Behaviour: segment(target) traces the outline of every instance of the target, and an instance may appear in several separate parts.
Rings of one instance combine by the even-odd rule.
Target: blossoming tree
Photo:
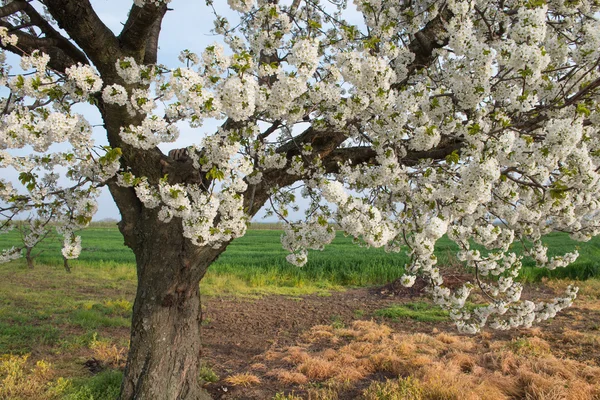
[[[91,221],[99,188],[107,185],[121,213],[120,232],[137,257],[138,287],[133,313],[131,344],[121,395],[122,399],[195,399],[204,397],[197,384],[200,344],[200,305],[198,285],[207,269],[232,240],[246,233],[246,224],[266,203],[287,225],[281,241],[292,264],[305,265],[309,249],[321,249],[335,237],[332,223],[364,244],[410,255],[402,281],[409,287],[419,273],[430,281],[434,301],[449,310],[460,331],[475,332],[487,324],[496,330],[527,325],[551,317],[574,300],[576,288],[551,302],[520,301],[521,285],[515,280],[522,261],[511,245],[522,243],[523,252],[545,268],[563,267],[576,260],[577,252],[549,258],[540,237],[554,230],[569,232],[574,239],[585,241],[599,233],[600,101],[600,4],[596,1],[514,0],[492,1],[427,0],[405,1],[362,0],[348,6],[345,1],[292,0],[228,0],[228,6],[239,13],[239,20],[231,22],[216,13],[214,30],[222,39],[197,53],[182,51],[179,66],[157,65],[158,40],[168,1],[135,0],[120,34],[114,35],[96,14],[89,0],[3,0],[0,9],[0,38],[2,49],[20,56],[22,73],[12,74],[3,53],[1,71],[0,167],[17,171],[20,185],[0,179],[1,210],[6,227],[16,214],[45,209],[60,223],[66,258],[78,257],[81,241],[73,232]],[[433,251],[436,241],[445,234],[460,247],[457,256],[473,274],[472,283],[453,291],[444,286]],[[95,147],[89,122],[74,111],[77,102],[90,102],[101,114],[110,147]],[[165,155],[157,145],[177,141],[181,122],[196,128],[197,145]],[[288,221],[289,210],[296,203],[292,186],[300,184],[308,207],[305,221]],[[473,289],[483,292],[485,301],[469,313],[462,308]],[[206,119],[222,119],[220,128],[211,132],[201,127]],[[4,262],[19,255],[8,249],[2,255]],[[17,156],[14,149],[31,149],[28,156]],[[359,14],[362,21],[353,25],[347,18]]]

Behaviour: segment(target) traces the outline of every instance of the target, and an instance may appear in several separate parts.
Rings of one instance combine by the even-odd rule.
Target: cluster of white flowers
[[[254,114],[258,89],[258,84],[251,76],[243,79],[236,75],[233,75],[224,81],[224,82],[219,88],[219,99],[223,112],[235,121],[242,121]]]
[[[0,133],[0,145],[4,148],[22,148],[28,145],[32,146],[36,151],[44,152],[54,143],[60,143],[69,140],[75,146],[82,149],[92,145],[91,136],[91,129],[88,123],[81,115],[75,114],[70,115],[58,112],[47,112],[41,115],[22,107],[17,107],[10,113],[4,116]],[[2,161],[7,164],[11,161],[16,161],[16,159],[8,158]]]
[[[226,56],[224,50],[223,46],[219,43],[214,43],[207,47],[202,54],[202,61],[207,75],[217,76],[223,72],[230,66],[231,57]],[[240,49],[240,54],[244,49]]]
[[[181,52],[178,58],[180,62],[185,63],[190,63],[191,66],[198,64],[200,61],[200,59],[196,53],[191,52],[191,51],[186,49]]]
[[[31,55],[22,56],[21,60],[20,65],[23,70],[29,70],[30,68],[34,68],[38,71],[45,72],[47,65],[50,60],[50,56],[37,50],[34,50]]]
[[[281,237],[282,247],[291,253],[285,258],[292,264],[300,267],[306,264],[307,260],[307,249],[321,250],[335,238],[335,230],[332,226],[328,224],[325,217],[319,215],[306,222],[288,225]]]
[[[428,150],[438,145],[440,141],[441,137],[439,130],[435,126],[429,127],[422,126],[415,129],[412,137],[410,141],[409,148],[413,150],[421,151]]]
[[[243,13],[245,13],[251,10],[255,2],[254,0],[227,0],[227,2],[230,8],[236,11]]]
[[[0,254],[0,264],[9,262],[13,260],[17,259],[21,257],[21,249],[13,246],[9,249],[3,250]]]
[[[246,219],[243,212],[242,203],[243,199],[234,197],[226,190],[218,194],[205,193],[196,186],[171,185],[165,182],[160,184],[157,191],[158,197],[145,185],[136,186],[136,193],[145,204],[152,206],[162,204],[158,216],[163,222],[168,222],[174,217],[182,218],[183,235],[197,246],[219,246],[224,242],[243,235],[246,230]],[[141,186],[145,186],[144,190],[137,190]],[[219,215],[219,223],[214,222]]]
[[[103,101],[109,104],[116,104],[122,106],[126,105],[128,101],[128,94],[125,88],[120,85],[116,84],[106,86],[103,90],[102,95]]]
[[[174,142],[179,136],[179,131],[176,125],[169,123],[164,119],[154,115],[149,115],[143,120],[141,125],[121,128],[120,135],[123,141],[135,147],[146,149],[150,149],[163,142]]]
[[[180,68],[173,72],[172,76],[169,82],[169,91],[162,94],[164,99],[168,99],[175,93],[179,101],[169,104],[166,111],[167,117],[173,120],[180,119],[186,119],[190,121],[190,125],[196,127],[201,126],[204,118],[213,117],[218,117],[220,114],[220,101],[210,89],[211,85],[210,80],[205,79],[203,76],[189,68]]]
[[[207,171],[214,168],[224,171],[230,169],[230,161],[236,154],[240,148],[240,143],[228,140],[227,133],[220,129],[216,135],[206,137],[198,148],[194,148],[191,152],[191,157],[195,167],[204,171]],[[202,159],[200,159],[200,154],[202,154]]]
[[[0,27],[0,43],[4,46],[16,46],[17,44],[18,39],[16,35],[10,34],[8,33],[8,29],[5,27]]]
[[[118,160],[119,151],[108,150],[102,155],[103,149],[94,148],[91,126],[85,118],[71,109],[74,102],[89,101],[91,97],[102,89],[103,82],[97,72],[90,66],[78,64],[67,68],[61,76],[48,70],[50,56],[37,50],[22,56],[20,65],[24,72],[9,79],[6,74],[8,70],[3,52],[0,58],[2,75],[1,80],[11,93],[9,97],[1,100],[4,109],[0,121],[0,168],[14,170],[19,176],[23,189],[17,189],[9,182],[0,179],[0,202],[11,205],[6,210],[15,210],[13,214],[37,212],[40,219],[31,219],[22,238],[24,247],[33,247],[48,234],[47,221],[56,224],[58,232],[67,238],[63,253],[70,258],[77,257],[81,249],[80,240],[71,233],[87,225],[97,209],[95,198],[99,195],[95,185],[112,177],[119,167]],[[0,39],[4,46],[16,45],[16,36],[7,34],[6,28],[0,28]],[[13,248],[2,253],[1,260],[8,261],[20,256],[20,249]],[[29,148],[33,150],[29,156],[19,156],[11,154],[12,149]],[[71,147],[65,151],[57,151],[51,146],[68,141]],[[61,173],[65,173],[67,180],[59,180]]]
[[[65,237],[63,246],[62,251],[62,255],[67,259],[73,259],[78,258],[81,252],[81,236],[70,235]]]
[[[32,248],[38,244],[47,234],[48,230],[45,225],[38,219],[31,219],[27,226],[27,230],[26,234],[22,237],[23,245],[27,248]]]
[[[309,77],[313,75],[317,67],[319,59],[319,43],[317,40],[305,39],[301,39],[295,43],[288,58],[288,62],[292,65],[296,66],[299,74]]]
[[[138,82],[140,79],[140,68],[134,58],[130,57],[124,57],[126,58],[117,60],[115,64],[116,70],[119,75],[126,83],[130,84]]]
[[[83,65],[79,64],[74,66],[67,68],[65,72],[68,78],[68,83],[65,87],[76,101],[86,101],[90,95],[100,91],[102,89],[103,81],[95,70],[88,65]]]
[[[152,187],[148,182],[147,179],[141,178],[139,182],[135,186],[135,191],[138,198],[143,203],[146,208],[152,209],[158,207],[160,203],[160,196],[157,190]],[[134,182],[125,181],[122,179],[118,182],[123,186],[132,186]]]
[[[150,114],[155,107],[155,103],[153,99],[148,96],[148,91],[139,89],[133,89],[130,100],[130,104],[127,105],[131,107],[132,114],[136,112],[143,114]]]
[[[287,159],[286,159],[285,155],[276,153],[274,151],[271,153],[267,153],[261,156],[260,160],[260,164],[262,168],[267,169],[281,169],[285,167],[287,163]]]

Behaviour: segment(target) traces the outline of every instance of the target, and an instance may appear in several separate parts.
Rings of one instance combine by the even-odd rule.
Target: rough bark
[[[200,388],[198,380],[201,346],[201,311],[199,291],[199,283],[209,265],[224,249],[203,249],[192,246],[183,238],[181,221],[175,220],[168,223],[159,222],[154,211],[146,209],[139,220],[134,251],[136,256],[138,283],[136,298],[134,305],[129,355],[122,385],[121,400],[146,399],[166,400],[191,399],[210,399],[209,395]]]

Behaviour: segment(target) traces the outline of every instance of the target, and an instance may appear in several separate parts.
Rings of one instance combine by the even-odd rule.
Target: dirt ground
[[[253,364],[264,361],[264,352],[281,350],[296,343],[302,333],[316,325],[348,325],[357,320],[372,320],[384,323],[395,331],[414,333],[419,332],[428,334],[446,332],[456,335],[456,330],[450,322],[427,323],[406,319],[395,321],[374,316],[374,311],[391,305],[409,301],[423,301],[418,284],[416,289],[406,290],[395,287],[351,289],[343,292],[332,292],[330,296],[312,295],[295,298],[280,296],[268,296],[258,299],[225,298],[221,297],[205,298],[203,302],[204,345],[203,356],[207,363],[219,376],[221,380],[205,385],[215,399],[271,399],[277,393],[294,391],[298,393],[297,386],[283,384],[264,371],[260,373],[261,384],[248,387],[233,386],[225,382],[225,377],[246,372],[257,373],[251,369]],[[588,300],[578,300],[574,306],[564,311],[553,320],[540,324],[538,334],[552,346],[553,354],[559,357],[565,357],[596,366],[600,365],[600,326],[600,306],[597,301]],[[527,334],[527,330],[515,330],[507,332],[488,331],[476,336],[474,340],[511,341]],[[525,297],[536,295],[551,296],[552,290],[538,286],[528,287]],[[579,340],[573,331],[588,335],[597,335],[594,340]],[[343,399],[356,399],[356,392],[350,391]],[[381,375],[373,379],[385,379]]]

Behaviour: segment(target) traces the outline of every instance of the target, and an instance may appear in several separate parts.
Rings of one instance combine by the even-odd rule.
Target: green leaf
[[[582,115],[586,117],[589,117],[591,114],[591,112],[584,104],[580,103],[578,105],[577,103],[576,111],[577,115]]]
[[[446,158],[445,159],[448,164],[458,164],[460,160],[460,156],[457,150],[454,150],[450,155],[446,156]]]
[[[222,171],[216,168],[218,167],[213,166],[206,174],[206,178],[212,180],[223,180],[225,176],[223,171]]]

